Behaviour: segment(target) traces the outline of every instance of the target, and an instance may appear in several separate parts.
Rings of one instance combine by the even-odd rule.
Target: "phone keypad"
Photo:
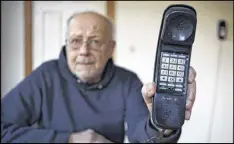
[[[170,64],[169,69],[172,70],[176,70],[177,66],[173,64]]]
[[[175,58],[170,58],[170,63],[175,64],[177,64],[177,59]],[[169,59],[169,58],[168,57],[168,59]]]
[[[167,81],[167,76],[160,76],[160,81]]]
[[[169,72],[169,76],[176,76],[176,71],[170,70]]]
[[[180,64],[184,65],[185,64],[185,60],[183,59],[178,59],[178,64]]]
[[[162,69],[168,69],[169,65],[170,64],[166,64],[164,62],[161,66]]]
[[[176,82],[181,83],[183,83],[183,78],[181,77],[177,77],[176,80]]]
[[[168,75],[168,70],[161,70],[161,75]]]
[[[175,77],[168,77],[168,82],[173,82],[171,83],[175,82]]]
[[[184,71],[185,67],[182,65],[178,65],[177,68],[177,70],[182,71]]]
[[[188,62],[188,55],[177,54],[173,53],[171,53],[173,54],[164,52],[162,53],[161,54],[161,59],[160,74],[159,85],[159,89],[164,90],[171,90],[172,92],[183,93],[185,88],[184,84],[185,72],[186,67]]]
[[[184,76],[184,72],[178,71],[177,72],[177,76],[179,77],[183,77]]]
[[[169,58],[165,57],[163,57],[162,60],[162,62],[167,63],[169,63]]]

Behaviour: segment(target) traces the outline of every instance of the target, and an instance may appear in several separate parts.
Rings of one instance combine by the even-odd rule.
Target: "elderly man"
[[[112,37],[113,31],[113,27],[110,21],[106,17],[94,12],[83,12],[74,15],[68,20],[67,43],[62,49],[58,60],[53,60],[46,62],[40,66],[7,94],[2,100],[2,107],[1,116],[2,120],[1,127],[2,132],[1,137],[3,142],[56,142],[73,143],[86,142],[90,143],[95,142],[123,142],[125,134],[124,126],[125,120],[127,124],[127,135],[130,142],[177,142],[181,134],[181,130],[172,130],[160,131],[158,127],[153,126],[150,120],[152,105],[151,99],[155,92],[155,83],[150,83],[143,86],[136,74],[125,69],[115,66],[111,58],[115,46],[115,42]],[[189,90],[186,114],[186,120],[190,118],[191,111],[195,98],[196,85],[195,82],[195,70],[190,67],[189,80]],[[38,128],[30,126],[37,122]]]

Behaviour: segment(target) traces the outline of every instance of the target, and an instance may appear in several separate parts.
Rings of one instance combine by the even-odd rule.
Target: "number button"
[[[180,88],[175,88],[175,91],[182,92],[182,89]]]
[[[182,85],[178,85],[180,84],[176,85],[176,87],[181,88],[184,86]]]
[[[176,76],[176,71],[169,71],[169,75],[172,76]]]
[[[168,70],[161,70],[161,74],[164,75],[168,75]]]
[[[169,56],[174,57],[178,57],[178,55],[176,54],[172,54]]]
[[[176,64],[177,63],[177,59],[175,58],[170,58],[170,63]]]
[[[183,78],[181,78],[177,77],[176,80],[176,82],[182,83],[183,82]]]
[[[160,76],[160,81],[167,81],[167,76]]]
[[[178,65],[177,68],[177,70],[184,71],[184,69],[185,67],[181,65]]]
[[[163,64],[162,63],[161,68],[168,69],[169,64]]]
[[[171,63],[169,69],[174,70],[176,70],[176,65],[173,65]]]
[[[164,90],[168,89],[165,87],[159,87],[159,89]]]
[[[159,83],[159,85],[164,86],[168,85],[165,83]]]
[[[173,84],[168,84],[169,87],[175,87],[175,85]]]
[[[184,55],[180,55],[177,57],[182,58],[186,58],[186,56]]]
[[[177,76],[182,77],[184,76],[184,72],[177,71]],[[170,72],[169,73],[170,75]]]
[[[175,77],[168,77],[168,82],[175,82]]]
[[[162,56],[169,56],[169,54],[167,53],[162,53]]]
[[[162,62],[167,63],[169,63],[169,58],[165,57],[163,57],[162,60]]]
[[[184,65],[185,64],[185,60],[183,59],[178,59],[178,64],[180,64]]]

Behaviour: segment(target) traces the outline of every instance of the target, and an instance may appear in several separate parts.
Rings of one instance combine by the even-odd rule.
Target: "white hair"
[[[69,26],[72,19],[77,16],[83,14],[93,14],[98,16],[102,18],[108,23],[108,27],[110,27],[111,39],[112,40],[116,39],[115,38],[115,27],[111,20],[107,17],[101,14],[94,11],[85,11],[83,12],[77,12],[73,14],[67,19],[66,28],[66,38],[67,38],[69,30]]]

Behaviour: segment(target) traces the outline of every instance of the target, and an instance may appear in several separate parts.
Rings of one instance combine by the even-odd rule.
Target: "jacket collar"
[[[67,62],[65,46],[63,46],[59,56],[58,65],[59,65],[59,69],[61,74],[68,82],[72,82],[73,84],[78,85],[79,88],[92,89],[101,89],[105,87],[111,80],[115,73],[115,70],[116,68],[113,62],[112,58],[108,60],[108,61],[103,72],[101,79],[99,82],[92,84],[86,84],[81,82],[77,82],[79,81],[79,78],[72,74],[69,69],[68,66]]]

